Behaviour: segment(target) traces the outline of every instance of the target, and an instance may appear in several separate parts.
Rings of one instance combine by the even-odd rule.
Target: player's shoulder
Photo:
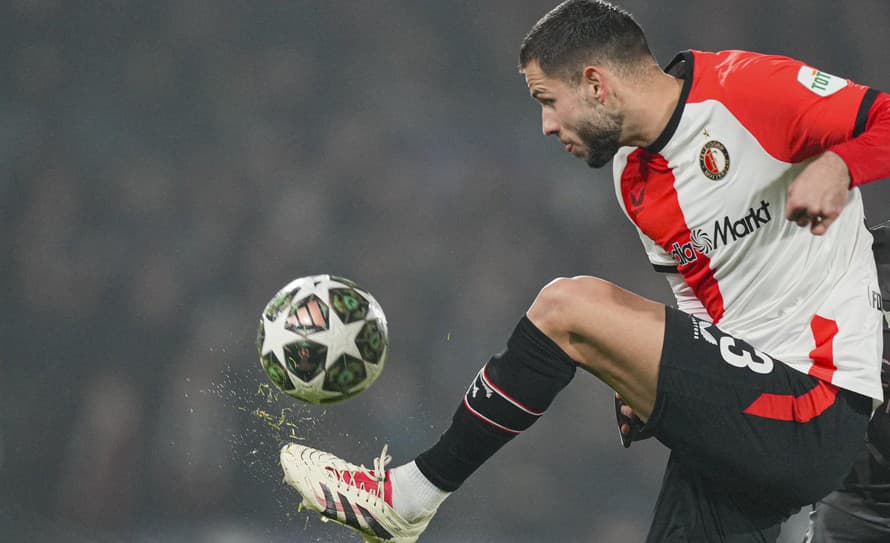
[[[730,50],[711,52],[693,50],[686,53],[686,58],[692,60],[694,79],[688,102],[697,102],[711,99],[728,100],[755,95],[763,95],[775,91],[787,90],[788,84],[798,78],[800,70],[806,67],[803,62],[786,56],[761,53],[743,50]]]
[[[802,66],[803,62],[787,56],[742,50],[705,51],[691,50],[687,53],[694,58],[695,66],[704,68],[708,72],[714,71],[718,76],[749,70],[761,70],[792,65]]]

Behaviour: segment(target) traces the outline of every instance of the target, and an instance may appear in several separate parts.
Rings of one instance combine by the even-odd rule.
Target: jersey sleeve
[[[838,154],[846,163],[850,172],[851,186],[857,186],[890,176],[890,162],[886,158],[890,152],[890,95],[870,89],[866,94],[858,115],[853,139],[833,146],[830,150]]]

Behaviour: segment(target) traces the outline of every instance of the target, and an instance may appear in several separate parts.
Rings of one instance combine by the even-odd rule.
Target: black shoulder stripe
[[[675,264],[674,266],[664,265],[653,264],[653,267],[656,272],[663,273],[678,273],[678,268]]]
[[[853,132],[853,137],[857,137],[865,131],[869,114],[871,107],[879,93],[876,89],[869,88],[865,94],[859,107]]]

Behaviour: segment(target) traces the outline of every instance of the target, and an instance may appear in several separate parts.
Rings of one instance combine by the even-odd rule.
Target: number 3
[[[720,338],[719,346],[721,355],[726,362],[736,367],[742,368],[747,367],[753,371],[760,374],[768,374],[774,369],[774,362],[769,356],[746,344],[741,344],[737,345],[734,339],[729,336],[724,336]]]

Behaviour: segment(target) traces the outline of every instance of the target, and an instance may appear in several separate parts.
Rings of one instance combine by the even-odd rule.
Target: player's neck
[[[626,136],[622,143],[632,146],[645,147],[654,143],[666,128],[678,104],[682,92],[683,80],[667,74],[659,69],[641,80],[633,89],[634,99],[628,102],[633,105],[625,111],[625,128]]]

